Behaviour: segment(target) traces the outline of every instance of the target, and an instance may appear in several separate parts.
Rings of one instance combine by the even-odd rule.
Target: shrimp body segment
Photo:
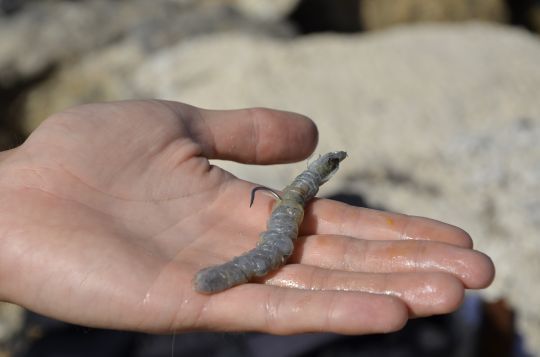
[[[325,154],[313,162],[283,190],[281,198],[277,200],[267,224],[267,231],[260,233],[260,240],[255,248],[223,264],[206,268],[199,271],[194,278],[193,284],[196,291],[207,294],[219,292],[240,284],[248,282],[251,278],[264,276],[283,265],[292,253],[294,248],[294,242],[298,236],[299,228],[304,216],[304,207],[317,193],[321,185],[329,180],[339,168],[339,163],[348,156],[342,150]]]

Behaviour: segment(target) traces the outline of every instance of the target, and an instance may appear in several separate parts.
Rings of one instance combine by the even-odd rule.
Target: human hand
[[[312,122],[296,114],[260,109],[229,111],[209,111],[174,102],[134,101],[79,106],[54,115],[44,122],[23,145],[0,155],[0,300],[10,301],[51,317],[88,326],[155,332],[198,330],[259,331],[282,334],[317,331],[357,334],[393,331],[402,327],[409,318],[451,312],[460,305],[465,288],[484,288],[493,280],[494,268],[489,258],[473,250],[469,236],[458,228],[432,220],[360,208],[325,199],[313,200],[308,206],[295,253],[284,267],[257,283],[244,284],[214,295],[203,295],[192,290],[192,279],[198,269],[223,262],[254,247],[270,213],[273,199],[261,195],[252,209],[246,204],[253,185],[209,164],[208,159],[227,159],[252,164],[285,163],[305,158],[314,150],[318,134]]]

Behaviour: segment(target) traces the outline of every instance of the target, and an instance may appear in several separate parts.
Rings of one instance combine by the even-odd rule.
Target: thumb
[[[230,160],[250,164],[273,164],[299,161],[308,157],[315,149],[318,139],[318,131],[313,121],[302,115],[289,112],[260,108],[256,108],[236,110],[208,110],[191,107],[193,111],[191,116],[190,131],[194,139],[202,147],[204,155],[210,159]]]

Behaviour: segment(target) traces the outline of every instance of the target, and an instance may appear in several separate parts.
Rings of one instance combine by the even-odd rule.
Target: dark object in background
[[[497,1],[477,0],[446,1],[440,2],[429,0],[413,0],[396,2],[388,1],[380,3],[376,0],[341,0],[337,1],[319,0],[301,0],[293,12],[289,15],[288,20],[294,24],[302,34],[307,34],[319,32],[356,32],[366,30],[375,30],[399,24],[404,24],[422,21],[463,21],[475,19],[494,22],[505,23],[523,27],[534,32],[540,32],[540,0],[501,0]]]
[[[11,88],[5,89],[0,86],[0,151],[2,151],[14,148],[22,144],[26,138],[19,125],[19,121],[15,119],[16,117],[15,112],[17,107],[14,103],[18,102],[19,94],[24,86],[15,86]]]
[[[358,336],[345,336],[334,334],[319,333],[282,336],[254,333],[179,333],[175,335],[153,335],[86,328],[48,319],[30,312],[27,317],[27,325],[30,331],[40,331],[29,343],[28,349],[17,356],[22,357],[56,357],[60,356],[81,357],[187,357],[196,356],[219,357],[306,357],[310,356],[317,357],[389,356],[410,357],[436,356],[447,357],[455,356],[459,343],[457,331],[452,329],[454,316],[450,315],[413,320],[401,331],[389,334]]]
[[[69,356],[78,357],[111,356],[132,356],[135,350],[135,346],[138,339],[139,334],[128,332],[94,329],[74,325],[51,319],[29,312],[26,314],[24,341],[28,346],[25,350],[15,354],[20,357],[27,356],[46,357]]]
[[[20,120],[19,120],[25,97],[30,91],[32,87],[48,78],[55,68],[49,68],[34,77],[16,83],[6,88],[0,85],[0,151],[2,151],[14,148],[22,144],[26,138]]]
[[[24,6],[25,0],[0,0],[0,11],[2,14],[9,15],[14,13],[21,9]]]
[[[359,0],[341,0],[337,1],[319,0],[302,0],[288,18],[298,29],[301,33],[306,34],[316,32],[332,31],[337,32],[355,32],[361,30],[360,25],[360,19]]]
[[[535,12],[539,17],[540,11],[540,0],[506,0],[506,5],[509,11],[510,17],[510,23],[513,25],[521,26],[531,31],[540,32],[540,19],[535,18]]]
[[[516,342],[515,313],[504,299],[493,302],[484,302],[482,306],[482,319],[480,323],[480,329],[477,355],[481,357],[497,357],[514,356],[519,354],[513,352]]]

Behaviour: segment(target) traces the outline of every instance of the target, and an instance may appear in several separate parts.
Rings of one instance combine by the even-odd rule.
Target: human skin
[[[273,198],[261,194],[251,209],[247,202],[254,185],[208,163],[208,159],[232,160],[248,164],[271,164],[298,161],[310,156],[317,143],[317,130],[312,121],[298,114],[259,108],[227,111],[204,110],[176,102],[154,101],[127,101],[79,106],[50,116],[21,146],[0,154],[0,300],[12,302],[49,317],[88,326],[150,332],[207,330],[230,331],[259,331],[280,334],[320,331],[353,334],[388,332],[402,328],[409,318],[448,313],[459,307],[465,290],[488,287],[494,276],[494,267],[488,256],[472,249],[471,237],[459,228],[433,220],[355,207],[327,199],[316,199],[308,204],[296,250],[285,266],[263,279],[208,296],[195,292],[191,282],[198,269],[226,261],[254,247],[270,213]]]

